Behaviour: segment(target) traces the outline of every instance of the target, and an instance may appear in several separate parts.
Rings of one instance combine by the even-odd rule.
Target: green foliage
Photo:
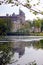
[[[34,11],[33,14],[37,15],[37,12]],[[35,5],[34,4],[34,6],[35,6]]]
[[[29,0],[26,1],[29,3]]]
[[[10,23],[11,25],[11,20],[8,18],[0,18],[0,35],[7,35],[7,32],[11,31],[10,30],[10,26],[11,28]]]
[[[27,21],[22,25],[21,23],[21,28],[16,31],[16,33],[21,34],[29,34],[29,31],[31,27],[31,22]]]
[[[12,1],[13,0],[9,0],[8,3],[11,3]]]
[[[42,50],[43,48],[43,40],[39,40],[41,41],[38,41],[34,43],[33,42],[33,47],[37,49],[41,48]]]
[[[14,53],[10,50],[12,49],[11,44],[10,42],[6,42],[4,43],[0,43],[0,64],[3,65],[7,65],[7,63],[10,63],[11,58],[13,54]],[[11,54],[9,53],[12,52]]]
[[[39,19],[35,20],[34,19],[33,24],[34,26],[39,28],[41,24],[41,20]]]
[[[38,19],[32,22],[35,24],[32,24],[36,27],[41,29],[41,33],[43,30],[43,19]]]
[[[20,35],[24,34],[23,35],[29,34],[29,30],[27,29],[20,29],[16,31],[16,34],[22,34]]]
[[[41,33],[43,30],[43,18],[41,21]]]
[[[43,12],[40,13],[43,15]]]

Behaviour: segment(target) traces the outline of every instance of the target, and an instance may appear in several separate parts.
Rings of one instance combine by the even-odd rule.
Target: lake
[[[11,42],[0,42],[0,65],[3,65],[1,64],[6,65],[43,65],[43,40],[39,40],[41,41],[26,41],[28,42],[23,41],[19,41],[15,42],[17,41]]]

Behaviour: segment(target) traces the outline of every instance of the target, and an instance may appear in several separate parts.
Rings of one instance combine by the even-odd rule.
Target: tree
[[[6,34],[10,31],[11,27],[11,19],[9,18],[0,18],[0,35],[8,35]]]
[[[17,30],[16,33],[25,35],[29,34],[30,30],[32,25],[31,26],[31,21],[27,21],[25,22],[20,24],[21,28],[20,26],[20,29]]]
[[[39,19],[35,21],[35,25],[38,29],[40,26],[40,21],[41,23],[40,19]]]
[[[38,19],[33,21],[34,31],[36,27],[39,33],[39,28],[41,32],[41,19]]]

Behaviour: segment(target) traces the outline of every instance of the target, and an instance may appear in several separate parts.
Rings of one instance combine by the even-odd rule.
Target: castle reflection
[[[33,47],[33,49],[43,49],[43,40],[39,41],[29,42],[7,42],[3,43],[5,42],[1,43],[0,44],[0,65],[6,65],[10,63],[11,63],[11,58],[13,57],[16,58],[14,57],[15,53],[19,53],[18,54],[19,59],[24,55],[26,50],[25,51],[26,46],[28,48]],[[31,55],[31,54],[30,53],[30,55]]]

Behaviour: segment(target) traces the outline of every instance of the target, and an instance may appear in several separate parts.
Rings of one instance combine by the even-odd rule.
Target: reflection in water
[[[0,44],[0,65],[10,65],[8,64],[13,65],[43,65],[43,40],[39,41],[34,42],[36,41],[32,42],[9,42],[3,43],[5,42],[1,43]]]
[[[4,65],[8,63],[10,63],[11,55],[12,57],[13,53],[11,50],[11,43],[0,43],[0,65]]]

